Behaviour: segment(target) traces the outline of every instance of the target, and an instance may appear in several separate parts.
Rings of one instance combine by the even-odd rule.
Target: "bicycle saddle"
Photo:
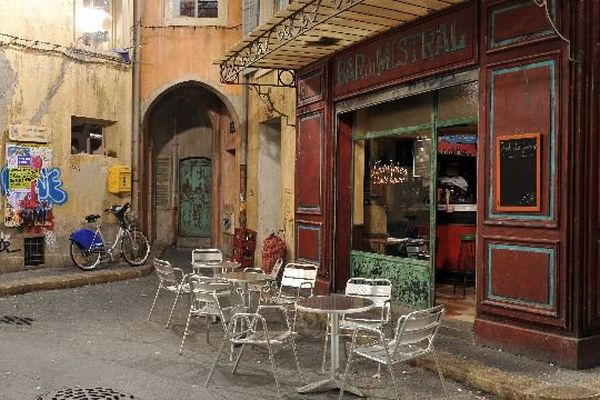
[[[92,214],[85,216],[85,220],[90,223],[92,223],[101,218],[101,216],[97,214]]]

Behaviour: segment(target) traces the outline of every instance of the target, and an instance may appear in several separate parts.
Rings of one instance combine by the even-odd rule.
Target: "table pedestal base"
[[[338,379],[332,379],[327,379],[311,383],[297,389],[297,393],[315,393],[331,391],[340,389],[342,385],[342,381]],[[365,397],[365,393],[359,389],[349,384],[344,386],[344,392],[348,392],[360,397]]]

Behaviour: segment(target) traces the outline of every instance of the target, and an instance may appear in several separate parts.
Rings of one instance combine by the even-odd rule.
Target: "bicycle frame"
[[[98,223],[95,230],[84,228],[74,231],[71,235],[70,239],[83,249],[84,249],[90,252],[108,253],[112,260],[113,256],[113,252],[122,239],[125,234],[126,229],[120,226],[113,242],[105,242],[101,229],[101,224]],[[106,247],[107,243],[110,247]]]

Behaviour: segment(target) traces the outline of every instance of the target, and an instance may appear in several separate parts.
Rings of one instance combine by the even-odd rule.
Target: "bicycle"
[[[85,220],[90,224],[96,223],[95,230],[87,228],[76,229],[70,236],[70,256],[76,266],[83,270],[94,270],[100,262],[103,255],[108,255],[111,261],[114,261],[114,251],[120,243],[120,252],[127,263],[133,266],[139,266],[145,263],[149,255],[150,245],[148,240],[131,219],[128,213],[130,206],[129,202],[122,205],[115,205],[103,211],[111,213],[119,220],[119,230],[113,242],[106,242],[103,237],[101,229],[101,216],[97,214],[86,215]]]

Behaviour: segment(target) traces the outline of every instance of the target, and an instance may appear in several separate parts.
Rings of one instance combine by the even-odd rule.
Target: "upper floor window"
[[[199,18],[218,18],[218,1],[204,0],[179,0],[179,16]]]
[[[279,11],[284,9],[291,4],[292,0],[274,0],[274,11],[275,13]]]
[[[167,16],[166,24],[177,25],[197,26],[210,25],[225,25],[227,22],[227,0],[170,0],[166,2],[167,6],[167,11],[165,15]]]
[[[259,25],[264,23],[272,17],[278,12],[286,8],[291,4],[292,0],[243,0],[243,31],[246,36]]]
[[[108,50],[115,47],[115,26],[119,17],[117,4],[120,0],[76,0],[75,27],[75,40],[77,44],[89,47],[95,50]]]

